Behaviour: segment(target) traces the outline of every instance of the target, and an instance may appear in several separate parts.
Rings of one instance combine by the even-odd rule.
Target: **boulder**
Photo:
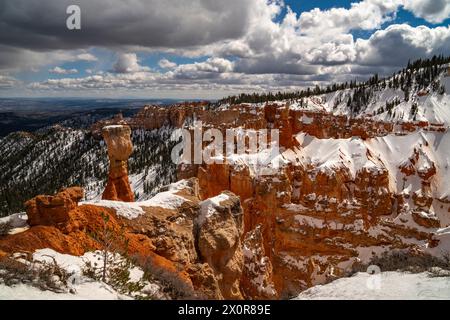
[[[25,205],[28,218],[28,225],[33,226],[40,225],[51,226],[67,222],[69,219],[69,212],[77,207],[79,202],[84,196],[84,192],[82,188],[78,187],[72,187],[64,190],[53,196],[40,195],[26,202]]]

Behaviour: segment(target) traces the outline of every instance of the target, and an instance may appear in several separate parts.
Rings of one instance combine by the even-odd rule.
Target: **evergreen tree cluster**
[[[283,100],[298,101],[313,96],[330,93],[343,90],[350,89],[354,92],[356,96],[352,97],[351,101],[347,101],[348,106],[353,111],[360,110],[372,95],[367,90],[377,91],[383,89],[389,88],[394,89],[400,89],[404,91],[405,102],[409,100],[412,90],[423,90],[431,86],[433,91],[443,94],[446,89],[437,81],[437,77],[445,70],[444,65],[450,63],[450,57],[445,57],[441,55],[426,59],[420,59],[412,62],[408,62],[407,67],[388,78],[381,78],[376,74],[366,81],[361,82],[353,81],[321,87],[317,86],[313,88],[293,92],[259,93],[244,93],[237,95],[227,97],[217,102],[218,104],[263,103]]]
[[[142,174],[143,192],[147,197],[152,196],[158,192],[161,187],[167,185],[176,181],[176,176],[177,166],[172,162],[171,155],[171,151],[177,142],[170,139],[172,131],[170,127],[164,127],[158,130],[148,131],[141,129],[133,131],[132,136],[134,150],[129,160],[129,170],[131,174]]]
[[[0,143],[4,156],[0,161],[0,215],[22,211],[24,209],[23,202],[39,194],[54,194],[61,188],[77,185],[86,186],[88,192],[90,188],[101,188],[103,179],[107,173],[106,152],[89,132],[60,128],[42,129],[35,134],[13,133],[1,139]]]

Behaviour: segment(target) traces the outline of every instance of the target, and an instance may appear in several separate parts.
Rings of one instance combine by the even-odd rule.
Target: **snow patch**
[[[173,193],[175,190],[159,193],[152,198],[148,200],[136,203],[141,207],[159,207],[167,209],[172,209],[174,210],[181,206],[184,202],[188,202],[188,200],[184,198]]]
[[[126,202],[106,200],[98,200],[96,201],[90,201],[82,202],[78,205],[92,205],[111,209],[115,210],[116,214],[127,219],[133,219],[137,218],[145,212],[137,202],[130,203]]]
[[[448,300],[450,297],[450,277],[432,277],[427,273],[412,274],[397,272],[381,272],[383,273],[372,275],[365,273],[358,273],[351,277],[338,279],[326,285],[319,285],[311,288],[301,293],[295,300],[310,300],[314,299],[321,300],[332,300],[336,299],[345,300],[412,300],[441,299]]]
[[[215,197],[211,198],[210,198],[200,203],[200,214],[197,219],[197,223],[200,227],[201,226],[212,216],[217,213],[216,208],[216,207],[220,206],[220,203],[229,199],[228,195],[224,193],[223,193]]]
[[[87,201],[79,203],[82,205],[92,205],[114,209],[118,215],[128,219],[133,219],[137,218],[144,213],[143,207],[162,207],[160,208],[175,210],[188,200],[176,194],[175,193],[188,187],[187,181],[182,180],[174,184],[168,186],[169,191],[162,192],[157,194],[149,200],[137,202],[126,202],[106,200]]]
[[[44,291],[26,284],[20,284],[13,286],[7,286],[0,283],[0,300],[107,300],[130,299],[132,298],[121,294],[108,285],[88,278],[82,275],[82,270],[88,261],[93,265],[102,265],[101,256],[98,252],[88,252],[81,256],[74,256],[60,253],[48,248],[35,251],[33,255],[33,264],[40,263],[52,263],[56,262],[62,269],[64,269],[76,279],[70,286],[74,293],[57,293],[50,291]],[[144,273],[137,267],[130,268],[130,281],[136,282],[141,280]],[[21,262],[26,263],[22,258]]]

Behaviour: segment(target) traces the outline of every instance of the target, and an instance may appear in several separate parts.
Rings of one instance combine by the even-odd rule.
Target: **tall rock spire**
[[[119,125],[105,126],[102,130],[103,137],[107,145],[110,164],[108,182],[103,194],[102,199],[107,200],[112,200],[130,202],[134,202],[134,193],[132,192],[128,177],[128,168],[127,161],[133,150],[133,146],[130,138],[131,130],[129,126]]]

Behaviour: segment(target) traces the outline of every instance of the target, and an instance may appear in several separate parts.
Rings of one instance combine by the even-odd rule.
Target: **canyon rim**
[[[292,0],[186,1],[80,1],[75,5],[62,1],[25,2],[21,0],[0,0],[0,271],[0,299],[204,300],[205,305],[183,304],[180,311],[214,318],[221,309],[211,308],[211,300],[230,300],[230,311],[263,316],[277,300],[287,300],[338,299],[450,299],[450,1],[421,0],[344,0],[330,4]],[[243,300],[263,301],[253,307]]]

